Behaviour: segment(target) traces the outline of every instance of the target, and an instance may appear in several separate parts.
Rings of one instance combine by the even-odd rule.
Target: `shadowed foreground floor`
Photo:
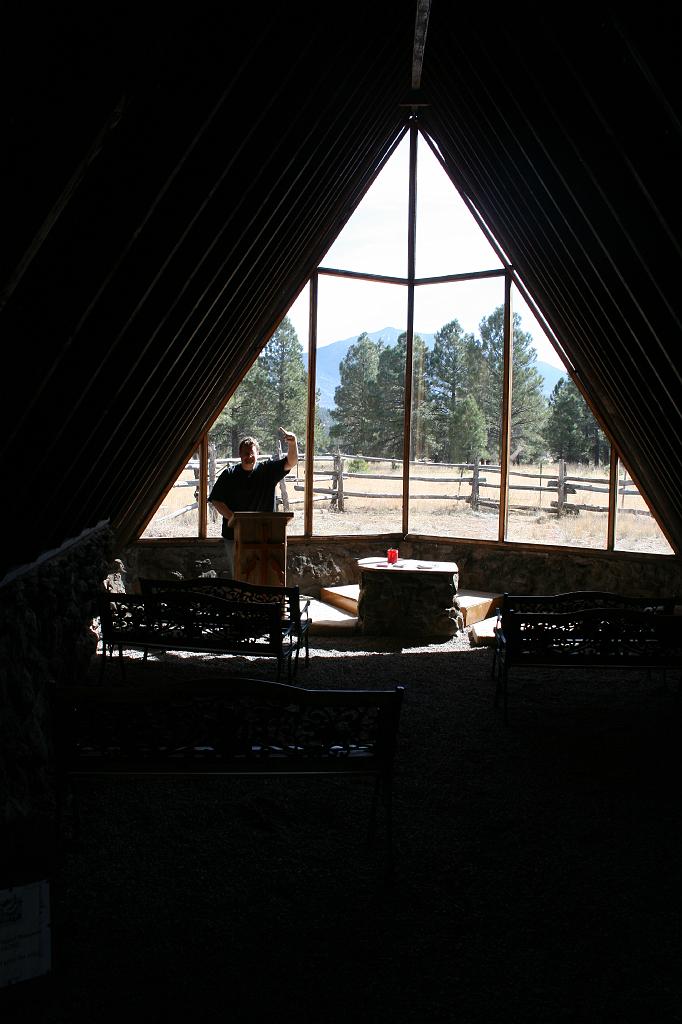
[[[285,1018],[308,1024],[323,1022],[544,1022],[672,1022],[680,1020],[680,805],[677,781],[680,715],[674,680],[603,672],[598,680],[573,673],[511,677],[509,724],[493,705],[489,649],[468,649],[462,638],[418,648],[398,647],[389,640],[313,639],[310,667],[299,671],[299,684],[315,687],[406,685],[395,789],[397,872],[392,887],[384,880],[382,846],[364,847],[370,792],[365,783],[341,779],[223,779],[86,781],[80,785],[84,832],[78,841],[66,836],[52,883],[54,973],[46,980],[26,983],[10,991],[3,1018],[58,1024],[185,1021],[255,1022]],[[167,655],[145,667],[138,658],[127,658],[127,681],[236,673],[273,679],[273,663]],[[107,666],[109,682],[118,680],[116,664]]]

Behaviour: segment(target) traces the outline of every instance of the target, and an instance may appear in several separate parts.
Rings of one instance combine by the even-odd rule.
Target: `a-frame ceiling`
[[[4,389],[2,411],[4,544],[0,575],[108,518],[129,539],[320,260],[373,179],[413,110],[445,159],[452,180],[484,216],[557,335],[590,399],[677,547],[682,543],[682,458],[679,451],[680,240],[678,191],[682,148],[676,65],[680,36],[678,15],[659,12],[651,24],[594,6],[569,22],[565,13],[465,13],[443,0],[432,0],[427,30],[416,18],[424,3],[343,4],[320,19],[320,6],[236,14],[202,6],[161,16],[152,27],[124,14],[68,23],[62,11],[5,27],[2,43],[4,137],[2,283],[0,303]]]

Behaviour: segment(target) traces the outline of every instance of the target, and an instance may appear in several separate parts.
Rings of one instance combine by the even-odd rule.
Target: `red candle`
[[[396,564],[398,559],[398,549],[387,549],[387,560],[389,564]]]

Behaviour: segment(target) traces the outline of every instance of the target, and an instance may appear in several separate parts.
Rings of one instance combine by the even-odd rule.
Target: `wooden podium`
[[[289,520],[293,518],[294,512],[236,512],[234,516],[234,578],[249,583],[282,586],[286,586],[287,542],[286,530]]]

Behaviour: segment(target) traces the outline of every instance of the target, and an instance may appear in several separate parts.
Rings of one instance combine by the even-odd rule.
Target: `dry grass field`
[[[566,473],[574,492],[568,495],[569,505],[603,507],[603,511],[585,510],[559,516],[551,509],[558,493],[547,484],[558,477],[558,464],[546,463],[541,466],[515,466],[510,474],[511,502],[507,538],[511,541],[599,549],[605,549],[607,538],[608,467],[567,466]],[[473,510],[466,499],[471,495],[471,469],[429,464],[413,465],[410,478],[410,532],[424,535],[476,539],[496,539],[498,534],[499,468],[480,466],[479,509]],[[344,477],[344,508],[341,512],[326,493],[314,493],[314,533],[320,536],[401,533],[402,471],[399,462],[367,462],[360,471]],[[672,551],[638,492],[619,495],[616,525],[616,549],[668,554]],[[193,470],[185,470],[143,535],[144,537],[196,536],[197,530],[196,508],[179,515],[180,510],[193,504],[195,489]],[[286,485],[290,508],[295,514],[288,531],[290,536],[303,534],[303,489],[306,474],[301,464],[296,482],[289,478]],[[329,462],[315,465],[314,491],[327,492],[332,487]],[[209,513],[209,536],[220,536],[220,519]],[[634,484],[628,484],[628,491],[636,491]],[[574,478],[583,478],[584,488]]]

